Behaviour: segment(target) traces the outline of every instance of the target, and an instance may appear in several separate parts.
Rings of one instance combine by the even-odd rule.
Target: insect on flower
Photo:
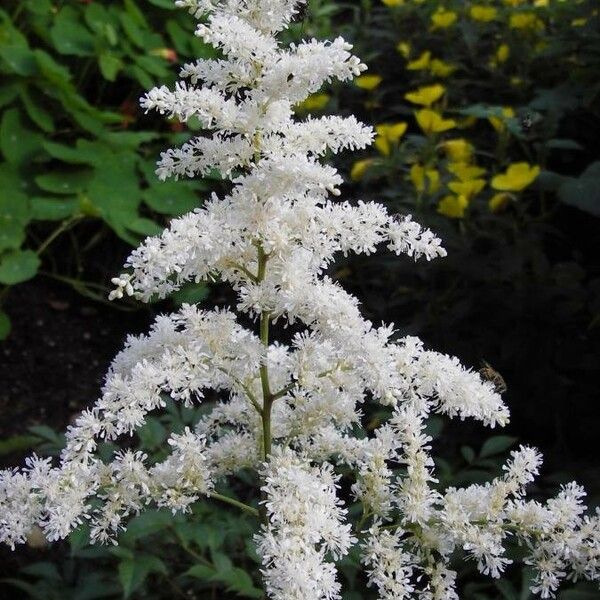
[[[480,376],[483,380],[491,382],[494,386],[497,393],[502,394],[507,391],[507,386],[505,381],[501,374],[492,367],[489,363],[484,360],[481,360],[482,367],[479,371]]]

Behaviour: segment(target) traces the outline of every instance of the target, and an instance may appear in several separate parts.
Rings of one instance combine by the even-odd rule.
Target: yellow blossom
[[[406,68],[408,70],[421,70],[426,69],[430,66],[431,52],[429,51],[424,51],[418,58],[412,61],[407,63]]]
[[[467,181],[476,179],[485,174],[486,170],[485,168],[463,162],[452,162],[447,164],[447,170],[460,180],[463,181]]]
[[[448,10],[442,7],[439,7],[436,12],[432,14],[431,19],[432,25],[430,30],[443,29],[452,26],[457,19],[457,15],[454,11]]]
[[[509,118],[513,118],[515,115],[514,110],[510,107],[503,107],[501,111],[501,116],[489,116],[488,120],[497,132],[500,133],[506,129],[505,120]]]
[[[571,22],[571,26],[575,27],[579,27],[584,26],[587,22],[587,18],[585,18],[581,17],[583,18],[577,18],[572,20]]]
[[[429,69],[432,75],[439,77],[447,77],[453,73],[456,69],[456,67],[445,62],[439,59],[432,59],[430,62]]]
[[[394,124],[381,124],[376,126],[377,137],[375,139],[374,144],[380,153],[387,156],[391,153],[391,146],[393,143],[397,143],[404,134],[408,125],[404,122],[399,122]]]
[[[497,175],[492,179],[491,186],[495,189],[501,191],[508,191],[517,192],[521,191],[531,184],[536,179],[540,172],[540,167],[536,165],[533,166],[526,162],[511,163],[505,173]]]
[[[411,102],[425,106],[430,107],[432,103],[436,102],[445,93],[446,89],[442,84],[435,84],[433,85],[420,87],[416,90],[407,93],[403,96]]]
[[[493,195],[488,202],[488,207],[491,212],[496,213],[503,211],[506,207],[512,198],[511,194],[504,192],[500,192]]]
[[[464,138],[457,138],[459,139],[449,140],[443,143],[442,147],[449,159],[456,162],[463,162],[467,163],[471,160],[474,150],[473,145]]]
[[[383,4],[389,7],[392,7],[401,6],[405,4],[405,0],[382,0]]]
[[[350,174],[352,180],[357,181],[361,179],[369,168],[374,162],[374,159],[362,159],[364,160],[359,160],[353,163]]]
[[[515,29],[543,29],[543,24],[537,17],[534,12],[521,12],[517,13],[510,14],[509,27]]]
[[[433,133],[440,133],[456,127],[456,122],[451,119],[445,119],[437,112],[428,108],[424,108],[415,113],[416,120],[419,126],[426,135],[429,135]]]
[[[309,96],[303,101],[296,105],[296,110],[308,112],[322,110],[326,106],[330,99],[330,95],[326,93],[317,93]]]
[[[464,217],[465,211],[468,205],[468,200],[465,196],[446,195],[438,204],[437,212],[451,218],[460,218]]]
[[[368,90],[372,90],[379,86],[382,80],[382,76],[373,74],[371,75],[362,75],[358,77],[354,80],[355,85],[362,89]]]
[[[470,9],[470,17],[474,20],[482,22],[489,22],[495,19],[497,15],[497,10],[495,7],[482,5],[473,5]]]
[[[535,0],[534,2],[534,6],[537,7],[548,7],[549,5],[549,0]]]
[[[485,187],[486,181],[483,179],[472,179],[465,181],[453,181],[448,184],[448,188],[460,196],[464,196],[468,199],[470,199],[480,192]]]
[[[457,127],[461,129],[465,129],[471,127],[477,122],[477,118],[473,116],[467,116],[465,117],[457,120]]]
[[[501,64],[507,61],[510,55],[510,48],[507,43],[502,43],[497,49],[495,54],[495,58],[497,62]]]
[[[401,41],[396,45],[396,50],[407,60],[409,56],[411,51],[411,46],[409,42],[407,41]]]
[[[439,189],[440,183],[440,177],[439,172],[435,169],[426,169],[423,165],[416,163],[412,165],[410,172],[410,178],[416,190],[419,192],[435,193]]]

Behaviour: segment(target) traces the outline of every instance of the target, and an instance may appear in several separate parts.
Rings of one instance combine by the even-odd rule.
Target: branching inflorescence
[[[522,544],[537,574],[532,591],[551,598],[562,579],[598,579],[600,554],[599,516],[584,516],[583,490],[573,482],[545,504],[524,498],[524,489],[539,471],[540,454],[527,446],[513,452],[502,476],[487,484],[439,490],[424,424],[431,413],[475,419],[490,427],[507,424],[509,413],[493,385],[449,356],[425,350],[418,338],[393,339],[393,327],[376,327],[361,317],[357,300],[323,273],[338,252],[372,254],[381,243],[396,253],[429,260],[445,254],[438,238],[408,218],[391,217],[380,204],[336,202],[342,180],[335,169],[319,162],[324,153],[365,147],[372,141],[373,131],[350,116],[295,120],[292,107],[332,79],[349,80],[366,69],[341,37],[331,42],[309,41],[283,48],[275,37],[295,15],[297,0],[177,0],[200,20],[196,34],[220,50],[222,58],[185,65],[175,89],[156,88],[142,98],[142,107],[183,120],[198,116],[209,133],[161,155],[157,172],[160,177],[192,177],[217,169],[233,183],[230,194],[212,198],[201,208],[172,222],[162,235],[148,239],[132,253],[111,297],[161,298],[190,281],[204,280],[217,275],[237,292],[237,310],[258,320],[257,334],[241,326],[232,310],[203,310],[186,304],[176,315],[158,317],[149,334],[130,338],[109,369],[101,398],[69,427],[59,466],[33,455],[24,468],[0,473],[0,540],[12,546],[24,542],[37,523],[50,541],[62,538],[83,522],[90,522],[92,541],[112,541],[130,516],[151,505],[182,512],[203,496],[227,500],[215,492],[215,483],[247,467],[258,471],[262,481],[262,524],[256,537],[266,592],[276,600],[309,600],[341,598],[335,562],[358,543],[370,582],[384,599],[458,599],[450,557],[461,553],[475,560],[480,572],[499,578],[509,561],[504,548],[511,539]],[[140,452],[120,451],[107,465],[95,454],[97,443],[132,433],[144,423],[146,413],[163,407],[165,394],[188,405],[200,403],[205,389],[219,390],[225,398],[191,430],[170,436],[170,457],[154,465]],[[363,506],[363,520],[353,532],[340,497],[334,465],[343,464],[356,474],[351,493]],[[365,398],[390,407],[394,415],[369,437],[356,435]],[[269,323],[278,320],[305,325],[288,346],[269,340]],[[236,503],[258,517],[257,509]]]

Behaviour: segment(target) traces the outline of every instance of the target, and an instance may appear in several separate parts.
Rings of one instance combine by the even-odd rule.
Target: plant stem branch
[[[209,497],[218,500],[236,507],[257,517],[259,516],[259,511],[256,509],[235,499],[215,492],[211,492]]]

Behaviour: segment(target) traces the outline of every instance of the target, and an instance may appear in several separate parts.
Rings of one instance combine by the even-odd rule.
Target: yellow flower
[[[470,15],[473,20],[483,22],[489,22],[495,19],[497,15],[497,8],[490,6],[479,5],[475,5],[470,8]]]
[[[471,127],[477,122],[477,118],[473,116],[467,116],[465,117],[457,120],[457,127],[461,129],[465,129]]]
[[[522,12],[511,14],[509,21],[509,27],[515,29],[543,29],[543,24],[537,17],[534,12]]]
[[[445,93],[446,89],[442,84],[435,84],[433,85],[421,87],[416,90],[407,93],[403,96],[411,102],[429,107],[440,98]]]
[[[508,191],[517,192],[521,191],[531,184],[536,179],[540,172],[540,167],[536,165],[532,166],[525,162],[512,163],[508,168],[504,174],[497,175],[492,179],[491,186],[495,189],[501,191]]]
[[[433,133],[439,133],[456,127],[456,122],[451,119],[445,119],[437,112],[428,108],[424,108],[415,113],[416,120],[419,126],[426,135],[429,135]]]
[[[398,142],[405,132],[408,125],[404,122],[400,122],[393,124],[381,124],[376,126],[377,137],[373,143],[380,153],[387,156],[391,153],[391,144]]]
[[[535,0],[534,2],[534,6],[537,7],[548,7],[549,5],[549,0]]]
[[[478,178],[486,172],[484,168],[462,162],[452,162],[447,164],[447,170],[460,180],[465,181],[473,180]]]
[[[486,181],[483,179],[472,179],[465,181],[453,181],[448,184],[448,188],[459,196],[463,196],[470,199],[480,192],[485,187]]]
[[[457,138],[459,139],[449,140],[443,143],[442,147],[449,159],[456,162],[462,162],[466,163],[470,161],[474,152],[474,148],[472,144],[463,138]]]
[[[488,120],[497,132],[500,133],[506,129],[505,120],[509,118],[513,118],[515,115],[514,110],[510,107],[503,107],[501,111],[501,116],[489,116]]]
[[[374,161],[374,159],[362,159],[364,160],[359,160],[353,163],[350,174],[352,180],[357,181],[361,179]]]
[[[431,17],[432,27],[431,25],[431,30],[442,29],[452,26],[457,19],[457,14],[453,11],[447,10],[443,7],[439,7],[435,13]]]
[[[401,41],[396,45],[396,50],[407,60],[409,56],[411,51],[411,46],[409,42],[405,41]]]
[[[405,4],[405,0],[382,0],[383,4],[389,7],[393,7],[400,6]]]
[[[322,110],[326,106],[330,99],[330,95],[326,93],[317,93],[309,96],[303,101],[296,105],[296,110],[308,112]]]
[[[579,27],[584,26],[587,22],[587,18],[582,18],[573,19],[571,22],[571,26],[575,27]]]
[[[429,51],[424,51],[418,58],[412,61],[407,63],[406,70],[421,70],[426,69],[430,66],[431,52]]]
[[[407,122],[399,122],[391,124],[381,124],[376,126],[376,130],[379,135],[383,135],[389,140],[393,142],[397,142],[404,134],[408,126]]]
[[[356,78],[354,82],[356,86],[362,89],[368,90],[372,90],[379,86],[382,80],[382,76],[373,74],[374,75],[362,75]]]
[[[437,212],[451,218],[460,218],[464,217],[465,211],[468,205],[468,199],[463,196],[446,195],[438,204]]]
[[[430,61],[429,69],[432,75],[440,77],[447,77],[453,73],[456,69],[456,67],[445,62],[439,59],[434,59]]]
[[[435,169],[427,169],[418,163],[414,163],[411,168],[409,174],[412,182],[415,188],[418,192],[425,192],[433,194],[439,189],[440,183],[440,177],[439,172]]]
[[[488,207],[491,212],[496,213],[503,211],[506,207],[512,198],[511,194],[504,192],[499,192],[492,196],[488,202]]]
[[[501,64],[507,61],[510,55],[510,48],[507,43],[502,43],[497,49],[495,54],[495,58],[497,62]]]

